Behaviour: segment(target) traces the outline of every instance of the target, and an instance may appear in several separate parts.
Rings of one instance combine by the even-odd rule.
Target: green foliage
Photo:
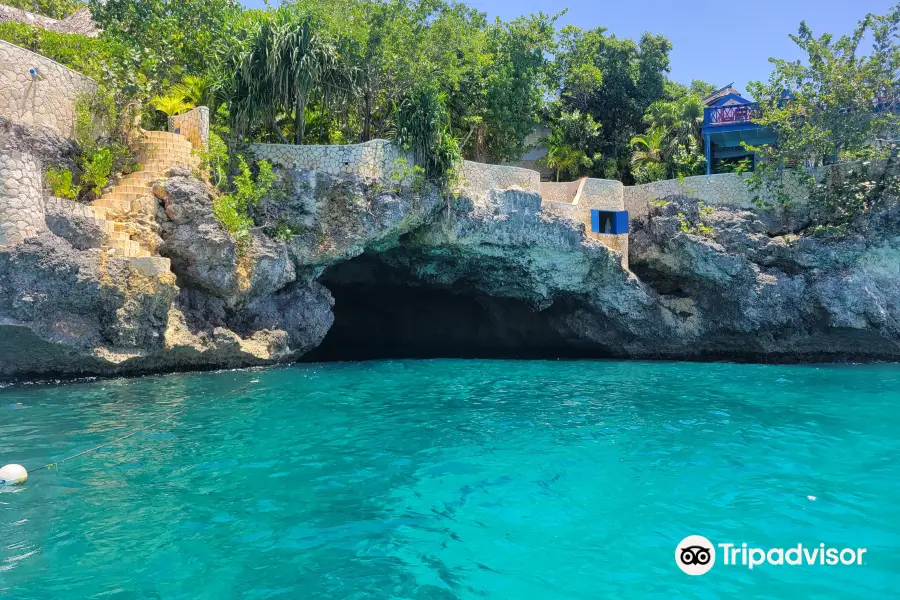
[[[278,120],[280,115],[288,115],[293,122],[294,142],[301,145],[304,140],[309,100],[314,91],[336,95],[345,93],[348,85],[345,65],[339,62],[337,49],[328,36],[314,26],[310,19],[289,9],[280,9],[266,16],[252,35],[247,45],[231,57],[233,74],[227,90],[232,129],[239,135],[248,135],[256,125],[283,138]]]
[[[107,184],[114,165],[116,161],[116,156],[112,148],[106,147],[99,147],[81,155],[79,160],[79,164],[82,169],[81,184],[86,187],[90,188],[96,196],[100,195]]]
[[[54,196],[76,200],[81,190],[81,186],[73,185],[73,173],[68,169],[57,169],[50,167],[46,174],[46,179],[50,186]]]
[[[643,135],[634,136],[631,140],[633,175],[637,184],[649,183],[653,181],[693,175],[702,173],[705,161],[701,148],[700,128],[703,120],[703,105],[698,95],[690,94],[672,100],[658,100],[648,107],[642,120],[650,129]]]
[[[243,156],[238,156],[239,173],[234,179],[234,192],[220,195],[214,202],[214,214],[221,224],[233,237],[241,249],[249,242],[251,230],[254,223],[249,211],[258,205],[262,197],[269,192],[277,180],[270,163],[264,161],[258,162],[258,175],[254,178],[250,168]]]
[[[446,106],[446,96],[433,85],[421,85],[413,89],[398,106],[395,112],[395,126],[391,137],[404,149],[410,152],[414,163],[423,169],[426,178],[446,187],[457,171],[462,158],[457,140],[453,137],[450,126],[450,116]]]
[[[155,109],[169,116],[175,116],[188,111],[194,108],[194,104],[186,101],[183,96],[174,94],[169,94],[155,97],[150,101]]]
[[[586,169],[592,166],[593,161],[587,154],[584,149],[590,146],[591,142],[598,135],[599,127],[588,114],[583,116],[577,109],[571,113],[564,113],[544,141],[544,145],[547,149],[547,154],[543,161],[547,166],[555,170],[557,183],[560,178],[560,173],[564,171],[572,178],[576,178]]]
[[[3,4],[56,19],[63,19],[85,4],[86,3],[76,0],[4,0]]]
[[[560,33],[558,50],[553,68],[553,77],[559,92],[558,107],[563,111],[570,111],[577,108],[602,126],[595,142],[586,152],[595,157],[596,172],[617,177],[629,182],[633,179],[629,169],[631,139],[648,129],[642,118],[650,104],[665,98],[671,43],[664,37],[644,33],[639,42],[610,36],[604,27],[587,30],[568,25]]]
[[[240,26],[241,7],[235,0],[148,0],[136,2],[132,0],[89,0],[94,19],[103,30],[103,38],[117,42],[126,48],[128,57],[142,63],[141,74],[157,89],[167,87],[167,81],[179,81],[183,75],[204,73],[215,66],[216,58],[223,49],[235,41],[236,31]]]
[[[713,207],[706,205],[702,202],[698,202],[699,217],[696,223],[692,223],[690,219],[683,213],[678,213],[677,218],[679,222],[680,230],[685,233],[710,238],[714,236],[714,230],[709,224],[709,220],[714,213]]]
[[[116,172],[126,170],[133,170],[136,166],[131,152],[127,145],[119,139],[122,130],[112,93],[106,87],[101,87],[94,95],[80,95],[75,104],[75,136],[79,149],[76,161],[82,172],[79,186],[91,190],[95,196],[99,196],[108,183],[111,175]]]
[[[204,151],[200,153],[201,164],[200,167],[201,172],[207,176],[211,184],[221,190],[226,186],[228,177],[228,169],[230,163],[227,146],[220,136],[213,132],[210,132],[208,146],[208,150]]]
[[[744,158],[739,160],[726,162],[720,162],[715,169],[715,173],[731,173],[742,174],[750,171],[753,165],[752,158]]]
[[[778,145],[747,148],[758,153],[761,158],[749,182],[760,203],[790,206],[791,198],[787,181],[805,181],[817,224],[843,226],[866,213],[872,205],[869,189],[884,190],[886,185],[880,177],[873,180],[863,176],[849,179],[854,183],[825,185],[803,169],[834,163],[841,157],[870,160],[886,159],[892,152],[892,143],[900,133],[900,117],[895,110],[883,110],[897,102],[896,74],[900,68],[900,45],[896,42],[900,23],[900,7],[894,7],[886,15],[867,15],[850,34],[837,38],[829,34],[816,37],[804,21],[791,38],[806,56],[802,61],[771,59],[774,69],[767,83],[751,82],[748,90],[760,102],[761,116],[755,121],[773,129],[778,137]],[[868,55],[860,51],[870,48]]]
[[[416,194],[420,194],[424,192],[427,186],[427,180],[425,174],[425,169],[416,164],[410,164],[404,157],[399,157],[393,162],[390,178],[390,188],[393,193],[398,194],[402,192],[405,186]]]

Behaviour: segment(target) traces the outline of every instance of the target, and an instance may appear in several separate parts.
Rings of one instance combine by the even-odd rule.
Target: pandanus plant
[[[304,140],[306,120],[305,115],[307,105],[313,93],[321,93],[324,99],[348,93],[352,85],[352,74],[341,62],[335,46],[316,31],[311,23],[287,11],[280,11],[273,17],[265,20],[246,46],[232,60],[234,67],[229,93],[229,106],[234,131],[239,135],[246,135],[253,124],[260,124],[265,129],[281,137],[278,117],[293,114],[295,143],[302,144]]]

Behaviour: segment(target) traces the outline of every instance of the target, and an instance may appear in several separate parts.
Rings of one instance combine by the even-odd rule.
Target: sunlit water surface
[[[36,470],[26,485],[0,492],[0,595],[13,598],[194,599],[257,598],[366,599],[747,598],[889,598],[900,593],[900,366],[767,366],[689,363],[472,361],[437,360],[308,365],[269,370],[167,376],[0,389],[0,464],[44,465],[135,430],[139,434],[51,470]],[[868,548],[863,566],[716,567],[703,577],[688,577],[675,567],[674,548],[688,534],[767,548],[805,543]]]

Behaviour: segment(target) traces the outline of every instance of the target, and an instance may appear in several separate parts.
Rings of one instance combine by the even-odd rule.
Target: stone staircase
[[[169,260],[155,255],[157,248],[149,247],[135,239],[138,228],[136,224],[141,221],[152,221],[156,216],[157,202],[152,193],[152,183],[165,177],[167,172],[175,166],[183,166],[193,169],[199,165],[199,158],[192,153],[193,146],[187,138],[179,134],[159,131],[145,131],[136,158],[143,168],[139,171],[123,176],[113,188],[91,203],[90,208],[97,219],[106,223],[109,240],[106,250],[113,255],[131,259],[143,259],[132,263],[149,267],[154,271],[169,270]]]

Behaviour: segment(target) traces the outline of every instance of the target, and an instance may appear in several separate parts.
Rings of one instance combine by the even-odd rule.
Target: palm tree
[[[233,58],[234,72],[231,84],[229,105],[234,130],[241,135],[245,135],[255,121],[279,135],[278,115],[293,115],[295,143],[302,144],[305,136],[306,108],[314,90],[322,93],[324,99],[346,92],[351,78],[339,60],[339,55],[333,44],[313,30],[309,21],[300,19],[287,11],[278,11],[275,16],[264,21],[246,48]]]
[[[185,100],[183,96],[175,94],[170,93],[164,96],[157,96],[152,99],[151,103],[155,109],[169,116],[175,116],[194,108],[194,104]]]
[[[555,136],[551,133],[548,139],[547,147],[548,153],[544,160],[545,164],[556,171],[556,181],[559,182],[560,172],[564,170],[571,175],[577,176],[582,170],[588,168],[593,164],[593,160],[583,151],[561,141],[561,136]]]
[[[189,76],[184,77],[181,82],[173,86],[170,90],[169,94],[173,96],[180,96],[186,101],[197,106],[209,106],[213,89],[213,83],[211,78],[207,77]]]
[[[703,118],[703,104],[698,96],[689,95],[673,101],[657,101],[649,106],[644,116],[644,122],[649,125],[647,136],[636,136],[632,141],[633,146],[637,140],[639,146],[649,150],[646,144],[640,144],[641,138],[645,141],[656,132],[662,132],[661,139],[657,142],[658,158],[665,164],[666,176],[675,177],[682,169],[693,170],[703,163],[700,138]],[[639,158],[639,162],[644,162],[644,158]]]
[[[634,168],[641,168],[653,164],[664,164],[667,158],[666,153],[665,140],[667,133],[663,127],[655,127],[649,130],[647,134],[635,136],[630,140],[630,145],[635,148],[631,161]]]

